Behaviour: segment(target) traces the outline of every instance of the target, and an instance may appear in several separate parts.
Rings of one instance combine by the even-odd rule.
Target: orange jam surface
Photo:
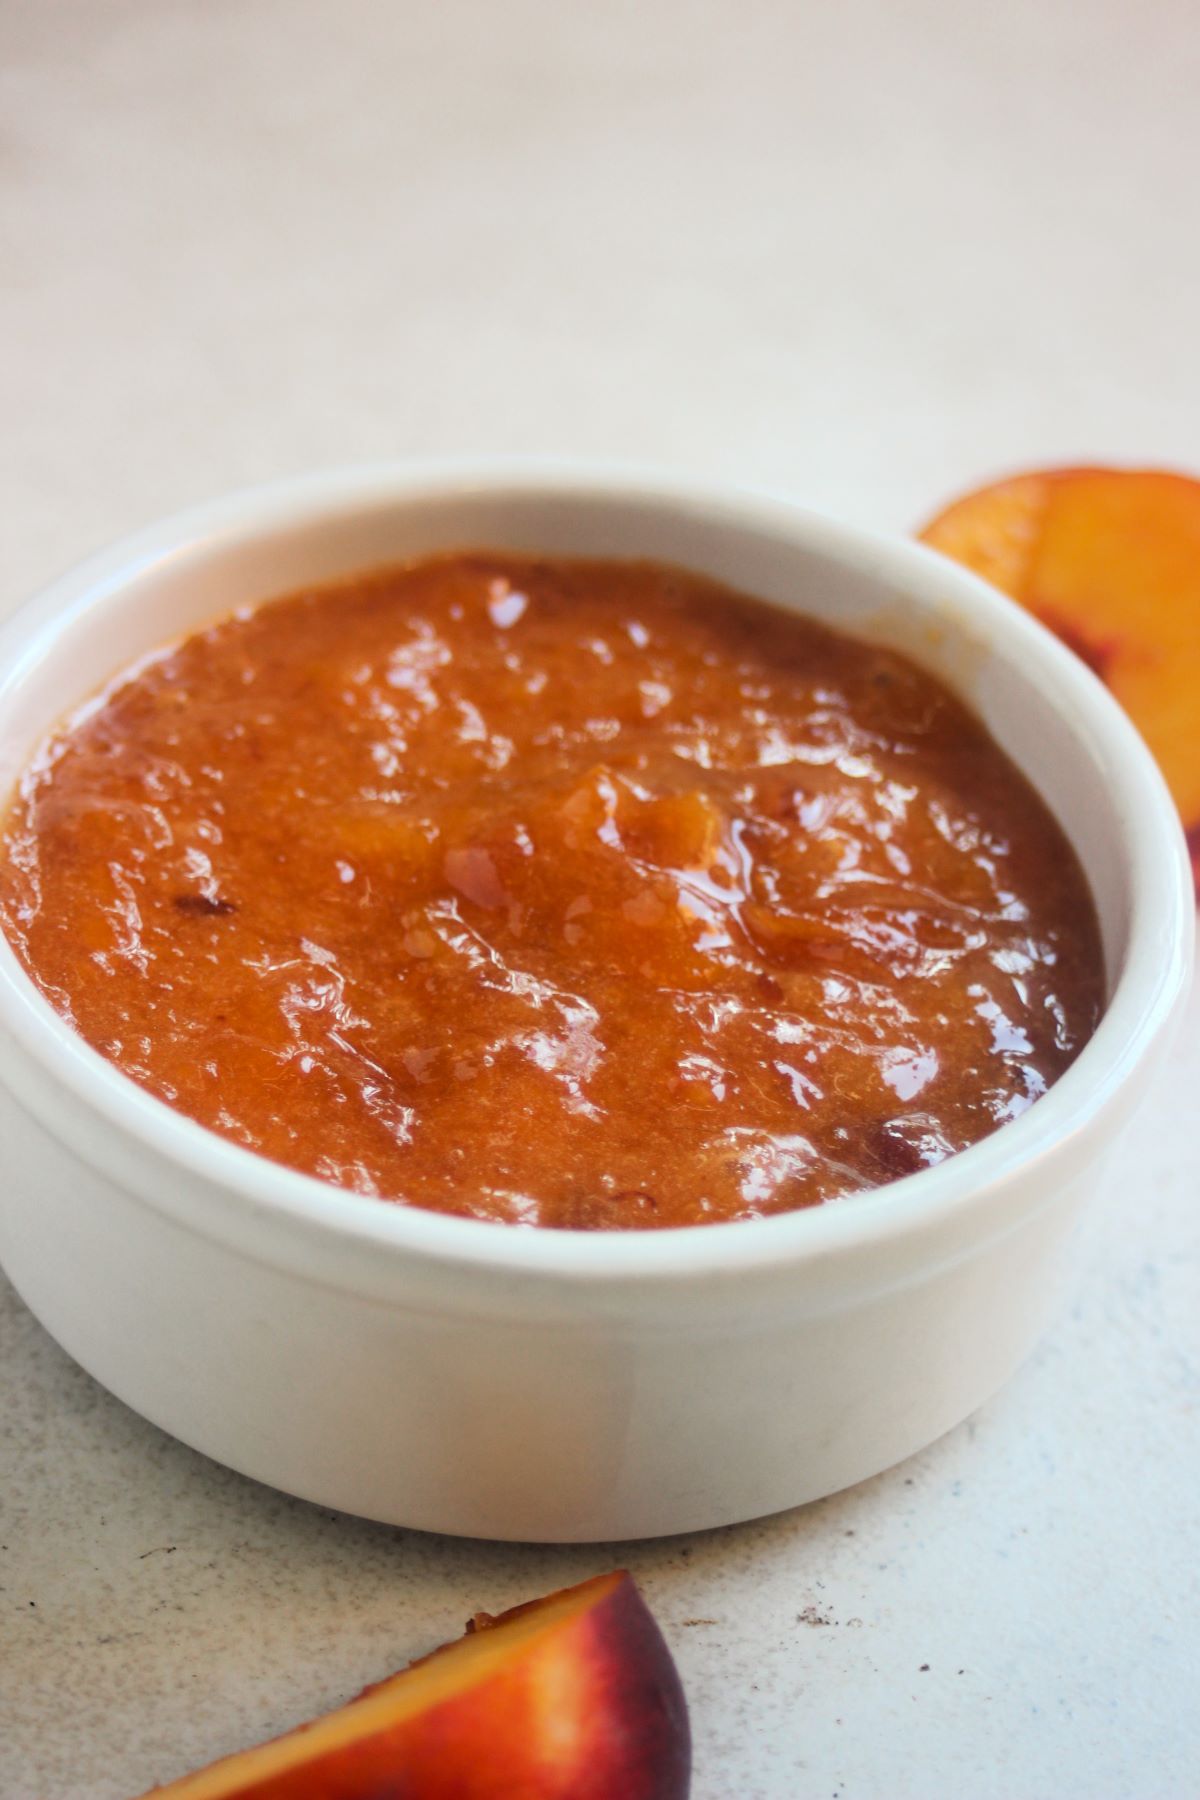
[[[150,1092],[236,1143],[360,1193],[482,1219],[570,1228],[675,1226],[775,1213],[839,1198],[937,1162],[1023,1112],[1063,1072],[1094,1028],[1102,1003],[1102,960],[1093,905],[1075,856],[1043,803],[962,704],[908,661],[665,566],[476,554],[440,557],[242,610],[122,676],[41,750],[11,803],[0,864],[0,920],[32,979],[86,1040]]]

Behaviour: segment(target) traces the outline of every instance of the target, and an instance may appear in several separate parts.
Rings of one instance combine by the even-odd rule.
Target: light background
[[[617,4],[612,0],[338,0],[0,0],[0,611],[102,541],[208,493],[310,466],[426,452],[507,450],[631,456],[776,489],[851,519],[905,531],[953,490],[1013,465],[1084,458],[1200,467],[1200,16],[1191,0],[1015,0],[1001,7],[946,0]],[[1061,1318],[1029,1366],[976,1418],[911,1463],[832,1501],[750,1527],[615,1552],[468,1545],[371,1526],[289,1501],[216,1468],[138,1420],[67,1362],[0,1280],[0,1787],[4,1800],[115,1800],[329,1705],[490,1611],[623,1559],[635,1570],[676,1651],[693,1707],[697,1800],[1119,1800],[1193,1800],[1200,1766],[1200,999],[1194,997],[1182,1047],[1079,1236]]]

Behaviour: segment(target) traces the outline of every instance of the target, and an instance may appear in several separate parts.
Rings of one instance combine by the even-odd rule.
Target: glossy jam
[[[1093,906],[1076,859],[1042,802],[962,705],[909,662],[666,567],[469,554],[427,561],[244,611],[137,666],[41,750],[9,811],[0,876],[0,920],[31,976],[85,1038],[149,1091],[237,1143],[361,1193],[484,1219],[571,1228],[672,1226],[767,1214],[837,1199],[940,1160],[1022,1113],[1068,1065],[1097,1022],[1103,970]]]

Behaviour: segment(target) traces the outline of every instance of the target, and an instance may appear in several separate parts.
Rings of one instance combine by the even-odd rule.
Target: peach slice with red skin
[[[690,1734],[682,1687],[666,1644],[629,1574],[619,1570],[498,1615],[477,1614],[463,1637],[370,1688],[339,1710],[252,1749],[230,1756],[142,1797],[162,1800],[484,1800],[685,1800],[690,1782]]]
[[[1200,481],[1175,473],[1097,468],[1067,468],[1020,475],[970,493],[946,508],[918,534],[925,543],[961,562],[1025,605],[1086,661],[1121,701],[1157,758],[1181,812],[1200,892]]]

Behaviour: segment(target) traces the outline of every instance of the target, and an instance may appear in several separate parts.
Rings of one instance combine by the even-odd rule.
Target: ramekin
[[[1189,978],[1195,904],[1181,829],[1162,779],[1138,735],[1101,683],[1031,617],[937,554],[819,518],[784,502],[627,469],[496,461],[377,467],[311,476],[228,497],[150,528],[58,580],[0,632],[0,794],[60,715],[141,654],[240,605],[386,561],[463,546],[672,560],[913,655],[963,695],[1049,802],[1081,856],[1101,917],[1110,998],[1100,1028],[1062,1079],[1026,1114],[942,1165],[820,1209],[704,1228],[575,1234],[470,1221],[355,1196],[257,1157],[174,1113],[111,1067],[54,1014],[0,938],[0,1259],[30,1308],[73,1357],[130,1406],[182,1440],[247,1475],[325,1505],[428,1531],[511,1539],[586,1542],[673,1533],[745,1519],[819,1497],[882,1470],[938,1437],[993,1393],[1030,1349],[1052,1306],[1062,1243],[1110,1148],[1159,1067]]]

